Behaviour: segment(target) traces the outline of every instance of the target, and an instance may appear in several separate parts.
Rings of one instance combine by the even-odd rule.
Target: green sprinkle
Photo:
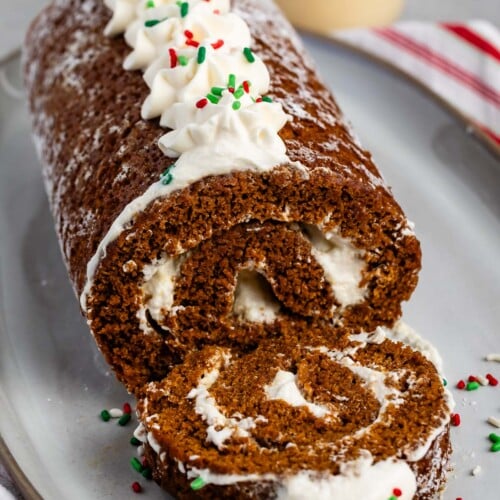
[[[178,61],[181,66],[186,66],[188,64],[189,60],[190,59],[186,56],[180,55],[178,57]]]
[[[135,457],[133,457],[130,461],[130,463],[133,469],[140,473],[142,473],[144,469],[140,461]]]
[[[136,438],[133,436],[130,440],[130,444],[134,446],[138,446],[141,445],[141,441],[140,441]]]
[[[146,8],[154,8],[155,6],[155,4],[153,0],[148,0],[146,3]]]
[[[206,97],[210,102],[214,104],[218,104],[220,99],[218,96],[211,94],[207,94]]]
[[[500,442],[496,442],[498,443],[494,443],[491,447],[490,450],[493,452],[499,452],[500,450]]]
[[[480,384],[478,382],[474,381],[472,382],[468,382],[466,388],[467,391],[471,391],[476,390],[480,387]]]
[[[239,110],[241,107],[241,102],[239,101],[235,101],[232,105],[233,110]]]
[[[102,420],[106,422],[110,420],[111,417],[109,412],[107,412],[109,411],[105,409],[101,411],[100,415]]]
[[[161,181],[163,185],[168,185],[173,181],[173,177],[172,174],[168,173]]]
[[[236,86],[236,77],[234,74],[230,74],[228,80],[228,88],[233,88],[233,90]]]
[[[129,422],[131,418],[131,414],[125,413],[119,418],[118,423],[120,426],[124,426]]]
[[[199,477],[197,478],[191,482],[190,486],[192,490],[197,491],[195,490],[199,490],[205,486],[205,483],[202,477]]]
[[[443,386],[445,386],[445,388],[448,384],[447,380],[444,378],[443,379]]]
[[[233,94],[236,99],[240,99],[244,94],[245,93],[242,87],[240,87]]]
[[[189,3],[187,2],[182,2],[180,6],[180,9],[181,17],[186,17],[188,13],[189,9]]]
[[[490,441],[493,443],[500,443],[500,435],[494,434],[496,433],[491,433],[489,436]]]
[[[201,46],[198,51],[197,60],[198,64],[201,64],[205,61],[206,57],[206,48],[203,46]]]
[[[141,473],[144,478],[148,479],[152,479],[152,471],[149,467],[145,467]]]
[[[243,53],[248,62],[253,63],[255,62],[255,57],[251,49],[247,47],[248,48],[244,48]]]
[[[397,500],[399,499],[395,496],[393,495],[387,500]]]
[[[272,98],[268,96],[263,96],[262,99],[264,102],[271,103],[273,102]]]
[[[175,162],[174,164],[172,164],[164,170],[164,171],[160,176],[160,178],[162,178],[166,176],[170,173],[171,169],[172,169],[176,166]]]
[[[154,20],[148,20],[144,22],[145,27],[152,27],[160,23],[161,21],[157,19],[152,19]]]
[[[225,89],[221,87],[212,87],[211,92],[213,94],[216,96],[222,96],[222,93]]]
[[[183,2],[181,0],[177,0],[179,1],[176,1],[176,5],[180,7],[181,7],[181,6]]]

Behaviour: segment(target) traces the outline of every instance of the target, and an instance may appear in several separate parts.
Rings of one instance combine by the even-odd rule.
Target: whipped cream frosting
[[[206,175],[210,174],[210,167],[222,161],[231,162],[234,170],[261,166],[270,167],[287,161],[285,145],[277,134],[289,118],[283,111],[280,104],[268,102],[268,96],[261,97],[269,90],[270,81],[269,72],[259,57],[250,50],[251,36],[248,26],[240,17],[230,11],[230,0],[197,0],[186,2],[177,2],[173,0],[105,0],[114,13],[104,32],[110,36],[124,32],[126,42],[133,49],[123,63],[126,70],[142,69],[150,92],[142,107],[142,116],[146,119],[161,116],[160,125],[173,130],[160,139],[159,146],[168,156],[180,158],[176,169],[194,168]]]

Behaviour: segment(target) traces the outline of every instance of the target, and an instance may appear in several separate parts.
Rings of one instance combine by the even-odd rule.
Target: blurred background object
[[[316,33],[327,34],[335,29],[357,27],[382,26],[390,24],[398,18],[403,10],[404,0],[285,0],[276,0],[293,24],[302,29]]]

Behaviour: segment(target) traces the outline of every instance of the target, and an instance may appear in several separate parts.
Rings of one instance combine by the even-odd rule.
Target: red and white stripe
[[[333,36],[343,42],[354,46],[387,62],[422,84],[445,101],[461,115],[465,117],[498,145],[500,145],[500,32],[490,24],[478,21],[465,24],[440,24],[408,21],[396,24],[388,28],[358,29],[336,32]]]

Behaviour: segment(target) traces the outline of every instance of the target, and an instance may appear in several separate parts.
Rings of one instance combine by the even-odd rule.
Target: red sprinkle
[[[190,30],[185,30],[184,35],[189,39],[193,39],[194,35]]]
[[[402,490],[398,488],[394,488],[393,491],[394,496],[399,497],[402,495]]]
[[[142,488],[140,484],[141,483],[135,482],[131,485],[132,490],[136,493],[138,493],[142,492]]]
[[[145,467],[147,466],[147,461],[146,457],[143,457],[141,461],[142,466]]]
[[[219,15],[220,15],[220,11],[219,9],[215,9],[213,12],[214,14]]]
[[[471,375],[468,377],[468,381],[471,382],[479,382],[476,376]]]
[[[263,102],[263,101],[262,97],[258,97],[256,100],[257,103]]]
[[[170,61],[170,66],[171,68],[175,68],[177,65],[178,60],[177,55],[174,49],[172,48],[169,49]]]
[[[125,404],[124,402],[123,409],[124,413],[129,414],[133,413],[132,412],[132,409],[129,403],[127,401]]]
[[[499,383],[498,379],[497,379],[491,374],[489,372],[486,376],[486,377],[488,381],[491,386],[497,386]]]
[[[460,389],[464,389],[466,386],[465,382],[462,380],[460,380],[457,384],[457,388]]]
[[[196,107],[199,109],[201,109],[205,107],[208,103],[208,99],[204,98],[202,98],[196,103]]]
[[[200,43],[192,39],[188,39],[186,42],[186,45],[195,47],[195,48],[199,47]]]
[[[246,93],[249,93],[250,91],[250,83],[248,81],[244,81],[242,85],[243,85],[243,88]]]
[[[228,90],[230,93],[234,93],[235,92],[235,88],[231,87],[228,87]]]
[[[221,39],[218,40],[218,41],[211,44],[214,49],[216,50],[220,48],[224,45],[224,41]]]
[[[459,414],[457,413],[451,415],[451,424],[454,426],[459,426],[461,422],[461,418]]]

